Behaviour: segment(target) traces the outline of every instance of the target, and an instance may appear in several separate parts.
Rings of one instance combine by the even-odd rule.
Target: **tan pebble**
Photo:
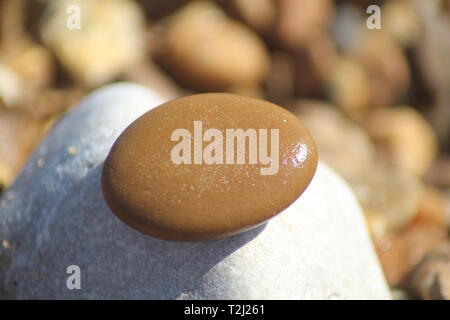
[[[278,23],[276,29],[277,38],[282,45],[289,48],[297,48],[316,38],[317,35],[325,32],[331,21],[334,7],[333,1],[327,0],[277,0],[278,6]]]
[[[368,127],[369,132],[384,154],[393,164],[419,177],[423,177],[433,163],[438,151],[438,143],[436,135],[434,131],[430,125],[418,111],[408,106],[401,106],[393,108],[385,108],[375,111],[370,117]]]
[[[112,80],[144,56],[144,17],[140,7],[135,1],[123,0],[112,0],[108,1],[94,0],[78,0],[76,4],[80,10],[81,17],[79,26],[73,17],[76,12],[67,13],[68,6],[73,5],[73,1],[49,1],[41,20],[40,33],[44,42],[55,54],[62,66],[68,71],[72,78],[87,87],[94,87]]]
[[[224,91],[231,87],[243,86],[248,87],[262,82],[268,71],[270,62],[267,50],[263,42],[255,33],[239,22],[230,19],[215,5],[202,1],[195,1],[185,7],[170,18],[162,32],[161,48],[157,58],[170,70],[174,77],[188,87],[199,90],[218,91]]]
[[[352,119],[360,119],[366,116],[371,103],[371,86],[369,78],[369,75],[363,67],[355,61],[350,59],[340,58],[330,73],[327,79],[327,85],[329,94],[332,101],[349,115]]]
[[[41,89],[50,85],[53,79],[55,68],[53,59],[49,50],[42,46],[30,43],[23,48],[7,61],[8,66],[13,70],[30,86]]]
[[[365,30],[358,39],[354,49],[349,55],[357,61],[366,71],[369,76],[370,86],[371,91],[370,96],[371,105],[377,107],[383,107],[397,104],[407,93],[411,80],[411,75],[408,60],[405,53],[400,46],[389,34],[376,30]]]
[[[383,16],[383,30],[387,32],[397,39],[403,46],[408,47],[414,45],[420,35],[421,27],[422,29],[421,21],[417,14],[414,4],[409,0],[397,0],[393,1],[389,1],[384,4],[382,8]]]
[[[298,96],[309,96],[320,95],[322,92],[330,73],[332,73],[338,61],[334,44],[331,38],[327,34],[317,35],[314,40],[309,41],[308,44],[295,50],[294,56],[295,66],[295,91]]]
[[[180,241],[208,240],[232,235],[260,225],[287,207],[301,195],[313,177],[317,164],[317,153],[312,138],[296,117],[284,109],[265,101],[228,94],[215,93],[190,96],[170,101],[148,112],[129,126],[116,141],[103,166],[102,184],[105,200],[116,215],[126,223],[140,231],[159,238]],[[235,155],[242,149],[237,142],[229,149],[223,142],[234,136],[227,136],[227,130],[240,129],[252,131],[259,138],[252,141],[253,146],[270,132],[270,146],[280,145],[278,154],[271,146],[272,161],[266,165],[261,163],[261,153],[251,162],[251,155],[256,155],[247,144],[240,163]],[[202,141],[202,135],[210,129],[217,129],[213,139],[218,143],[211,152],[211,142]],[[183,138],[172,139],[174,133],[183,134]],[[258,152],[268,151],[259,143]],[[265,136],[259,130],[268,129]],[[279,138],[272,136],[277,131]]]

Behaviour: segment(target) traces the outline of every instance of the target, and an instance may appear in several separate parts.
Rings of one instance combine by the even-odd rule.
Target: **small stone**
[[[370,106],[371,96],[371,90],[369,76],[362,66],[352,59],[341,58],[329,74],[327,84],[331,101],[333,102],[348,114],[352,119],[359,119],[365,116]]]
[[[278,23],[276,29],[276,34],[279,41],[284,47],[291,48],[298,48],[326,32],[327,28],[331,22],[332,18],[334,5],[333,1],[327,0],[277,0],[278,6]]]
[[[160,34],[160,47],[155,54],[157,58],[173,75],[179,81],[187,87],[199,90],[216,91],[225,91],[232,87],[242,86],[246,87],[261,83],[269,70],[270,60],[265,44],[255,33],[244,25],[227,17],[219,7],[204,1],[194,1],[170,17],[162,27]]]
[[[55,67],[53,58],[50,51],[46,48],[37,44],[29,42],[21,48],[16,50],[13,57],[6,57],[7,64],[25,82],[28,88],[39,89],[41,90],[49,86],[52,82],[54,78]]]
[[[0,51],[0,99],[7,108],[20,110],[34,116],[41,107],[40,99],[41,93],[49,91],[48,86],[54,81],[54,61],[49,50],[28,40],[19,41],[20,45],[12,46],[6,50]]]
[[[438,153],[438,139],[432,127],[422,115],[416,110],[408,106],[400,106],[393,108],[381,108],[376,110],[372,113],[367,125],[368,131],[378,145],[384,157],[388,159],[392,164],[406,171],[419,177],[423,177],[431,167]]]
[[[411,82],[411,72],[407,56],[397,41],[388,34],[378,30],[369,30],[363,27],[362,30],[356,38],[352,48],[349,48],[349,55],[364,68],[369,77],[370,87],[370,102],[371,106],[380,107],[385,107],[398,104],[407,93]]]
[[[418,266],[413,271],[409,276],[407,281],[406,286],[411,294],[421,299],[434,300],[450,300],[450,242],[446,242],[438,248],[426,256]]]
[[[216,93],[195,95],[168,102],[142,116],[125,130],[114,145],[104,165],[102,180],[105,199],[115,214],[125,222],[139,231],[164,239],[183,241],[215,239],[239,233],[259,225],[283,210],[302,194],[313,177],[317,164],[317,153],[312,138],[296,117],[287,111],[269,102],[227,94]],[[235,131],[240,129],[245,142],[241,145]],[[179,161],[173,158],[181,153]],[[270,161],[263,160],[268,156]]]
[[[101,1],[97,0],[81,0],[73,1],[66,0],[62,1],[49,1],[43,16],[43,22],[40,29],[42,38],[45,44],[52,49],[64,68],[68,70],[73,78],[88,87],[94,87],[112,80],[137,61],[144,55],[144,19],[142,10],[134,1],[122,0]],[[76,15],[77,11],[73,8],[79,8],[79,21]],[[69,11],[71,5],[74,10]]]

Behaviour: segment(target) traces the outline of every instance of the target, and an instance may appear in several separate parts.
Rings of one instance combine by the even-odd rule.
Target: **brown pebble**
[[[159,46],[155,53],[155,57],[172,74],[175,79],[188,88],[203,91],[228,91],[230,87],[236,87],[240,86],[247,87],[260,84],[266,76],[270,67],[270,57],[263,41],[250,29],[243,24],[227,17],[220,8],[211,3],[202,1],[193,1],[168,19],[161,30]]]
[[[260,225],[287,207],[301,195],[311,181],[317,165],[317,152],[312,138],[296,117],[284,109],[266,101],[220,93],[210,93],[190,96],[168,102],[148,112],[129,126],[116,141],[103,166],[102,183],[104,196],[112,211],[127,224],[144,233],[160,238],[178,241],[196,241],[214,239],[236,234]],[[235,138],[234,148],[226,148],[227,129],[255,130],[258,149],[256,163],[251,163],[250,139],[246,139],[244,164],[238,164],[238,157],[229,158],[232,149],[236,157],[239,148]],[[215,159],[214,163],[208,165],[207,148],[212,143],[201,140],[202,134],[196,135],[194,122],[201,121],[203,135],[208,129],[217,129],[223,137],[223,154]],[[180,145],[184,139],[170,139],[176,129],[184,129],[189,135],[186,140],[192,151],[174,152],[174,147]],[[272,159],[272,163],[262,164],[260,154],[265,151]],[[174,163],[173,154],[183,157],[186,163]],[[267,148],[262,147],[260,142],[263,136],[267,136]],[[279,157],[273,147],[279,141]],[[218,147],[212,155],[221,154]],[[273,134],[277,129],[279,136],[278,140]],[[267,129],[267,135],[262,134],[261,129]],[[220,141],[219,135],[215,135],[215,142]]]
[[[278,8],[278,19],[275,33],[279,43],[284,47],[289,48],[298,48],[321,36],[327,29],[332,21],[334,5],[333,1],[327,0],[277,0]]]
[[[438,152],[438,141],[434,130],[424,117],[416,110],[409,106],[398,106],[390,108],[379,108],[372,113],[368,122],[367,127],[369,133],[379,147],[381,154],[390,162],[396,166],[419,177],[423,177],[432,165]]]
[[[366,116],[370,106],[371,94],[370,74],[368,74],[362,66],[352,59],[340,58],[328,76],[327,86],[331,101],[341,108],[347,115],[353,119],[358,120]]]
[[[411,73],[406,54],[398,43],[389,34],[376,30],[377,31],[364,29],[360,36],[358,41],[350,51],[353,51],[350,55],[361,65],[369,76],[370,86],[370,94],[371,106],[376,107],[383,107],[397,104],[403,100],[408,91],[411,81]]]

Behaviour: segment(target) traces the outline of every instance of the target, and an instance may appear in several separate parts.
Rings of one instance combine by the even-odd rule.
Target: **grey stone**
[[[208,242],[179,243],[160,240],[141,234],[118,220],[111,212],[103,200],[99,182],[102,163],[115,139],[126,126],[145,111],[161,103],[162,99],[144,87],[126,83],[107,86],[93,93],[59,122],[33,156],[16,182],[4,195],[0,203],[0,290],[5,296],[25,299],[36,298],[65,299],[94,298],[131,299],[135,298],[154,299],[389,299],[390,295],[372,246],[359,204],[346,184],[326,166],[320,164],[312,183],[302,196],[281,214],[260,227],[232,237]],[[69,276],[66,272],[68,265],[79,265],[81,272],[81,289],[68,290],[66,283]]]

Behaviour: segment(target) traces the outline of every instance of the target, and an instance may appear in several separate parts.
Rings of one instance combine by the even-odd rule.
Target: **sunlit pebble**
[[[168,102],[158,108],[159,116],[153,117],[154,110],[150,111],[131,124],[117,140],[116,145],[109,154],[102,172],[102,188],[107,202],[115,214],[127,221],[129,216],[133,220],[137,212],[140,223],[138,230],[150,235],[173,241],[199,241],[215,239],[242,232],[271,218],[273,213],[290,204],[303,192],[311,180],[317,164],[317,154],[310,154],[308,142],[311,138],[306,130],[296,118],[281,108],[262,100],[250,99],[240,96],[221,93],[210,93],[185,97]],[[157,157],[158,163],[153,156],[133,158],[129,156],[135,148],[146,147],[145,142],[149,133],[156,139],[155,153],[159,154],[167,145],[162,141],[159,145],[157,140],[170,134],[171,129],[187,125],[185,117],[203,120],[203,127],[239,128],[243,125],[247,126],[249,119],[248,115],[253,115],[254,121],[264,128],[287,127],[280,147],[282,155],[277,154],[279,162],[287,161],[279,176],[265,178],[263,171],[258,172],[248,163],[242,166],[222,166],[221,168],[204,164],[195,171],[188,169],[177,172],[173,170],[172,162],[163,157]],[[156,195],[151,201],[134,195],[142,192],[142,188],[152,189],[158,188]],[[196,213],[214,210],[214,218],[205,222],[202,216]],[[253,207],[248,205],[248,197],[253,198],[257,189],[260,202]],[[167,132],[150,133],[151,127],[167,128]],[[179,210],[165,206],[168,201],[175,202]],[[217,113],[211,113],[211,105],[221,106]],[[125,178],[123,182],[110,178],[113,174]],[[196,142],[196,136],[191,134],[184,138]],[[179,121],[171,117],[177,114],[185,115]],[[152,179],[145,179],[146,171],[151,174]],[[191,216],[180,221],[180,209],[183,216]],[[239,115],[245,116],[245,122],[241,123]],[[180,177],[185,181],[186,185],[179,183]],[[153,213],[164,212],[164,217]],[[189,189],[190,185],[195,185],[195,190]],[[128,181],[137,181],[131,186]],[[165,227],[158,230],[162,222]],[[229,204],[232,200],[232,213]],[[124,199],[117,204],[118,198]],[[197,150],[190,150],[191,155]],[[216,188],[219,184],[224,188]]]

